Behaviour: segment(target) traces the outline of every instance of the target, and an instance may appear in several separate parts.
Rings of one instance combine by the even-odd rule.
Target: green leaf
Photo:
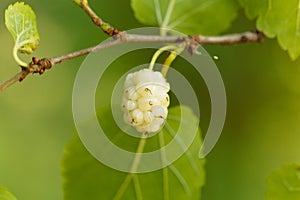
[[[260,14],[264,13],[266,11],[268,3],[266,0],[239,0],[240,5],[244,8],[245,8],[246,14],[248,18],[252,20]]]
[[[199,129],[197,135],[189,150],[171,165],[163,169],[147,173],[140,173],[133,176],[127,173],[118,171],[108,167],[96,160],[86,149],[82,144],[78,136],[77,136],[67,145],[63,160],[64,194],[66,200],[99,199],[110,200],[122,191],[120,197],[114,199],[137,199],[152,200],[154,196],[156,200],[160,200],[165,199],[180,200],[184,199],[189,200],[199,200],[201,195],[201,189],[204,184],[205,177],[204,166],[204,160],[199,160],[198,155],[202,143],[201,138]],[[103,130],[109,130],[108,137],[111,137],[113,142],[121,148],[136,152],[135,151],[138,143],[140,139],[129,136],[120,130],[114,122],[110,108],[101,108],[98,113],[98,117]],[[185,130],[188,131],[191,125],[198,125],[198,121],[189,108],[185,107],[176,107],[169,109],[169,114],[167,122],[160,135],[165,139],[166,144],[174,138],[170,136],[178,129],[180,122],[179,122],[181,115],[184,121],[183,125]],[[146,139],[145,153],[159,148],[158,140],[162,141],[159,134]],[[132,177],[128,183],[128,187],[124,187],[124,180]],[[177,138],[180,145],[185,145],[180,143],[181,138]]]
[[[11,193],[6,189],[8,188],[0,187],[0,200],[17,200],[17,198]]]
[[[290,165],[285,165],[283,166],[279,169],[273,172],[267,179],[267,185],[266,200],[299,200],[300,198],[300,165],[292,164]]]
[[[291,0],[287,1],[277,0],[239,0],[241,4],[246,10],[247,16],[251,19],[258,17],[257,21],[257,25],[258,29],[264,32],[269,38],[277,37],[279,43],[282,49],[287,50],[291,58],[294,60],[300,55],[300,4],[298,0]]]
[[[31,7],[23,2],[16,2],[15,4],[11,5],[6,9],[5,14],[5,23],[7,28],[11,34],[15,42],[14,49],[14,56],[16,60],[19,64],[23,66],[27,66],[27,64],[23,62],[18,58],[17,53],[18,52],[30,54],[36,49],[38,48],[39,42],[39,37],[36,20],[36,16],[34,12]]]
[[[142,23],[153,26],[160,26],[158,27],[173,29],[188,34],[218,34],[228,28],[237,15],[238,9],[239,8],[235,0],[131,0],[131,4],[135,14],[135,17]]]

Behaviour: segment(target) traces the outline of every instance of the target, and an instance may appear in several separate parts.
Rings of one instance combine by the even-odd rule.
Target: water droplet
[[[215,55],[213,57],[214,60],[219,60],[219,57]]]

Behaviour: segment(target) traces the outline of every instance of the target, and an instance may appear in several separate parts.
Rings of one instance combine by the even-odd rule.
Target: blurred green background
[[[251,44],[236,46],[206,46],[207,52],[220,58],[216,62],[223,77],[227,92],[228,104],[227,118],[224,130],[219,141],[207,158],[207,183],[203,190],[203,200],[242,200],[264,199],[265,178],[275,169],[284,163],[300,163],[300,84],[300,64],[299,60],[292,62],[286,52],[282,51],[275,40],[267,40],[262,44]],[[64,146],[72,136],[74,132],[71,108],[72,102],[72,88],[76,73],[84,58],[79,58],[58,65],[41,77],[39,75],[29,76],[22,84],[17,84],[0,94],[0,185],[6,186],[22,200],[34,200],[41,199],[45,200],[62,199],[62,179],[60,175],[60,164]],[[29,0],[25,2],[30,4],[36,12],[41,40],[41,45],[34,55],[38,57],[51,57],[96,44],[107,38],[90,21],[84,13],[69,0],[57,0],[47,1]],[[135,20],[128,0],[109,1],[99,0],[90,0],[91,6],[107,21],[122,30],[130,29],[143,26]],[[0,61],[0,82],[4,81],[19,70],[14,61],[11,54],[13,41],[4,25],[4,11],[7,6],[15,1],[2,0],[0,6],[0,42],[1,46]],[[240,32],[255,29],[255,22],[248,21],[241,10],[238,18],[227,32]],[[203,91],[203,112],[201,117],[202,129],[206,129],[210,115],[207,92]],[[140,52],[136,58],[142,62],[149,59],[144,57]],[[117,62],[116,65],[122,66],[125,62]],[[194,77],[190,82],[198,83]],[[203,86],[199,86],[200,92]]]

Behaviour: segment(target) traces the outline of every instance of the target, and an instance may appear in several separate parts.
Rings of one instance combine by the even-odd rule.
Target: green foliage
[[[146,200],[151,199],[170,199],[174,200],[191,199],[199,200],[201,195],[201,188],[204,184],[205,174],[203,166],[205,160],[199,160],[198,156],[198,152],[202,142],[199,130],[197,136],[187,152],[171,165],[163,169],[149,173],[135,174],[125,189],[121,199],[134,199],[135,196],[141,197]],[[78,136],[77,136],[67,145],[63,161],[64,190],[65,200],[100,199],[106,199],[110,200],[120,191],[120,187],[126,178],[131,175],[123,172],[117,171],[104,165],[91,156],[81,142]],[[109,130],[109,137],[113,137],[112,141],[117,145],[130,150],[135,150],[139,139],[128,136],[119,129],[113,122],[113,117],[109,108],[99,109],[99,117],[103,130]],[[185,107],[174,107],[169,110],[169,116],[166,125],[162,131],[163,136],[166,143],[174,138],[169,135],[179,127],[180,114],[187,123],[184,123],[185,128],[188,132],[190,125],[198,121],[189,108]],[[159,138],[157,135],[147,139],[146,144],[145,151],[151,151],[159,148],[158,142]]]
[[[280,168],[280,169],[275,171],[268,177],[267,182],[268,186],[266,196],[266,200],[299,200],[300,198],[300,165],[292,164],[290,165],[285,165]]]
[[[30,54],[36,49],[38,48],[39,42],[39,36],[37,28],[36,17],[35,13],[29,5],[24,4],[24,2],[16,2],[15,4],[11,5],[6,9],[5,14],[5,23],[7,28],[11,34],[15,42],[14,49],[14,54],[16,61],[23,66],[27,64],[19,60],[16,54],[18,52]]]
[[[235,0],[201,0],[203,1],[195,0],[155,0],[151,1],[147,0],[132,0],[131,4],[137,19],[144,24],[177,30],[187,34],[218,34],[228,28],[237,15],[238,7]]]
[[[6,189],[8,188],[0,187],[0,200],[17,200],[17,198],[11,193]]]
[[[251,19],[258,16],[257,25],[258,29],[262,31],[269,37],[277,37],[280,45],[283,49],[288,51],[289,54],[292,59],[296,59],[300,54],[300,16],[299,1],[295,0],[286,1],[278,0],[239,0],[241,4],[246,10],[247,16]]]
[[[244,6],[246,14],[249,19],[253,19],[259,15],[264,13],[267,8],[268,2],[265,0],[239,0],[240,3],[243,8]]]

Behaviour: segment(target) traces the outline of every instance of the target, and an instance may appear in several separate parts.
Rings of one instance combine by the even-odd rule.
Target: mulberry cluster
[[[149,133],[158,131],[164,123],[167,117],[168,112],[168,108],[170,101],[168,93],[170,89],[170,85],[169,84],[160,72],[149,70],[151,69],[143,69],[133,73],[128,74],[125,81],[125,88],[123,97],[122,102],[122,108],[124,112],[124,121],[128,124],[136,128],[138,132],[144,133],[148,132]]]

